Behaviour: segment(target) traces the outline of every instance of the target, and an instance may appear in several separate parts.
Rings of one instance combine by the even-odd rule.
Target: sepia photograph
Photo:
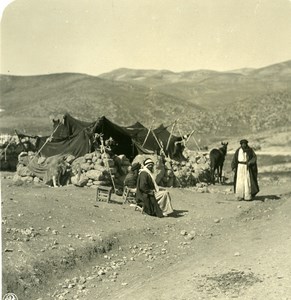
[[[291,21],[291,0],[22,0],[3,0],[0,4],[0,167],[1,189],[1,300],[220,300],[291,300]]]

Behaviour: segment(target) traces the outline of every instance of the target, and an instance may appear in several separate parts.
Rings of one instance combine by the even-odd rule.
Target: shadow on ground
[[[280,196],[276,195],[259,195],[261,196],[256,196],[254,200],[260,201],[265,202],[263,201],[274,200],[280,200],[281,198]]]
[[[185,216],[185,212],[186,213],[189,211],[187,210],[173,210],[175,211],[168,216],[170,217],[177,218]]]

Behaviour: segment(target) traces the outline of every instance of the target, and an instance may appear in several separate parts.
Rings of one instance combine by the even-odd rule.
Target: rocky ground
[[[122,204],[121,196],[113,195],[111,203],[96,202],[95,189],[71,187],[51,188],[39,184],[14,185],[9,173],[2,173],[2,244],[3,266],[3,292],[15,292],[20,299],[158,299],[290,299],[291,257],[290,219],[291,207],[291,177],[260,176],[261,191],[256,200],[251,202],[240,202],[234,201],[231,184],[210,186],[205,190],[195,188],[183,189],[170,189],[175,212],[172,216],[160,219],[141,214],[128,204]]]

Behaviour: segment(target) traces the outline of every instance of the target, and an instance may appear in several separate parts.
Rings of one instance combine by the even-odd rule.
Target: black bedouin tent
[[[125,154],[131,160],[138,154],[142,153],[147,154],[160,153],[162,146],[166,155],[174,159],[180,159],[182,154],[180,147],[176,144],[183,138],[172,135],[165,126],[161,125],[154,130],[150,130],[138,122],[130,126],[120,126],[112,122],[104,116],[101,117],[94,122],[84,122],[74,118],[69,114],[65,114],[61,120],[54,120],[54,130],[49,141],[47,137],[38,137],[36,147],[42,156],[48,157],[60,154],[71,154],[77,157],[82,156],[93,151],[93,141],[95,133],[102,134],[104,140],[111,138],[116,142],[114,153],[118,155]]]
[[[182,137],[175,136],[168,131],[167,127],[162,124],[157,128],[152,130],[144,127],[141,123],[137,122],[129,127],[124,127],[126,131],[130,134],[136,145],[140,150],[139,152],[144,153],[145,150],[150,151],[156,153],[161,153],[161,147],[165,154],[171,158],[179,160],[184,159],[183,154],[182,156],[183,148]]]

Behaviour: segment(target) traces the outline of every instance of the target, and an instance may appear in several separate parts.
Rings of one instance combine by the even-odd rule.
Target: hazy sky
[[[205,69],[228,70],[246,67],[260,67],[291,59],[291,0],[15,0],[4,9],[1,21],[1,73],[25,75],[65,72],[78,72],[96,75],[122,67],[152,69],[168,69],[174,71]]]

